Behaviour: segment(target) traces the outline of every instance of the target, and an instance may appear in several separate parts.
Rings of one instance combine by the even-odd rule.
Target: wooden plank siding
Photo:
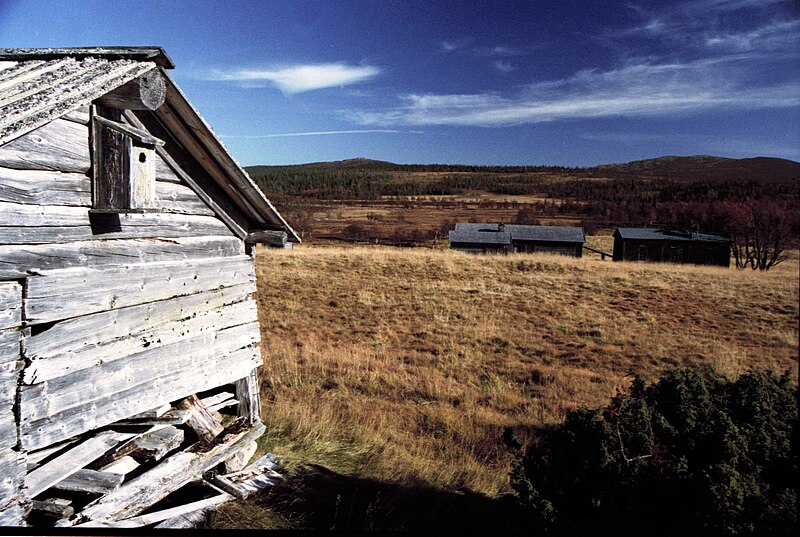
[[[24,363],[21,354],[21,344],[23,333],[21,329],[23,288],[18,282],[0,282],[0,526],[13,524],[24,515],[26,508],[26,500],[23,490],[26,462],[25,454],[17,450],[18,434],[14,406],[16,402],[17,388]]]

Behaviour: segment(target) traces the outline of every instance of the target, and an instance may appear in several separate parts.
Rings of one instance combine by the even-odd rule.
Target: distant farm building
[[[491,223],[457,223],[455,229],[449,232],[450,247],[457,250],[475,253],[553,253],[581,257],[585,238],[583,228],[575,227],[520,225]]]
[[[614,234],[614,240],[613,261],[640,261],[682,263],[705,265],[716,265],[728,267],[730,263],[730,248],[729,241],[724,237],[716,235],[695,232],[645,228],[618,228]]]

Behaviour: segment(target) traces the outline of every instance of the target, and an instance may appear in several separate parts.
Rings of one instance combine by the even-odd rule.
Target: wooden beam
[[[188,411],[189,415],[186,424],[197,434],[201,441],[206,442],[210,442],[224,430],[224,428],[219,420],[214,417],[203,404],[201,400],[195,395],[191,395],[176,404],[176,408]]]
[[[164,78],[159,69],[154,69],[104,95],[98,100],[103,105],[118,109],[139,110],[156,110],[164,103],[166,96],[166,84]]]
[[[108,119],[98,115],[95,115],[93,119],[102,125],[120,133],[129,136],[142,143],[157,146],[162,146],[166,143],[157,137],[153,136],[147,131]]]
[[[288,237],[287,231],[269,230],[260,230],[256,231],[251,231],[245,239],[248,244],[254,244],[261,243],[276,246],[283,246],[287,243]]]

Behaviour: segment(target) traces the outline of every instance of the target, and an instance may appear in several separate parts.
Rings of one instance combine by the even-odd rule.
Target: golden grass
[[[477,256],[454,252],[416,249],[303,247],[290,251],[259,250],[257,257],[258,298],[265,362],[262,372],[263,416],[268,429],[260,448],[280,454],[288,464],[319,463],[341,472],[403,483],[423,483],[452,490],[462,487],[492,495],[508,490],[508,460],[500,438],[504,427],[513,426],[524,436],[537,428],[560,421],[566,411],[582,405],[601,406],[628,381],[626,374],[633,369],[651,378],[674,366],[710,365],[732,378],[751,367],[790,369],[797,380],[798,314],[798,259],[765,273],[708,267],[603,262],[593,258],[574,259],[547,255]]]

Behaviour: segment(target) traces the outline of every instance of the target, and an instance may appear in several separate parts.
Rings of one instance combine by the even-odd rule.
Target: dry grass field
[[[565,411],[582,405],[601,406],[627,383],[632,369],[654,380],[665,368],[710,365],[731,378],[752,367],[791,370],[796,382],[798,351],[798,257],[766,273],[709,267],[602,262],[597,258],[575,259],[546,255],[474,256],[455,252],[417,249],[301,247],[291,251],[259,250],[257,258],[258,300],[266,365],[262,369],[263,416],[269,432],[260,440],[261,449],[279,454],[289,467],[315,462],[338,472],[404,485],[423,484],[451,491],[465,489],[493,496],[508,490],[508,459],[500,436],[506,427],[513,427],[523,438],[563,418]]]

